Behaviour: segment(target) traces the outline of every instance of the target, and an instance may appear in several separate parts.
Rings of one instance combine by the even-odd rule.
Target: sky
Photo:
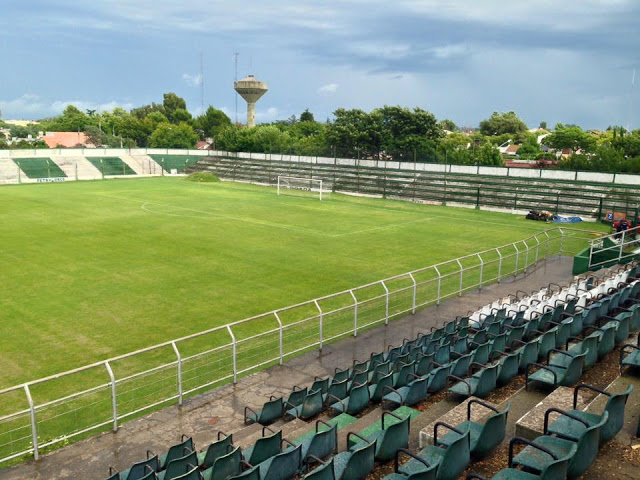
[[[191,113],[200,114],[202,86],[205,106],[212,105],[236,119],[236,97],[233,88],[236,51],[238,79],[252,74],[269,85],[269,92],[257,103],[257,123],[289,118],[309,108],[317,120],[326,121],[338,107],[370,110],[385,105],[420,107],[462,126],[475,126],[494,111],[514,111],[532,128],[542,121],[578,124],[585,128],[605,128],[611,124],[640,128],[638,81],[633,87],[634,68],[640,76],[640,2],[636,0],[307,0],[191,0],[184,2],[173,0],[2,0],[0,19],[0,109],[3,119],[36,119],[59,114],[67,104],[101,111],[119,106],[128,109],[153,102],[161,103],[164,92],[174,92],[184,98]],[[238,120],[246,119],[246,104],[239,98]]]

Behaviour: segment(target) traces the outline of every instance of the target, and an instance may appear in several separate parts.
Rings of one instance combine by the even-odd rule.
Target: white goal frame
[[[294,189],[307,190],[311,192],[319,191],[319,200],[322,201],[323,187],[323,181],[319,179],[278,175],[277,178],[277,195],[280,195],[281,189]],[[291,187],[289,183],[290,180],[294,180],[302,185],[309,184],[309,188],[303,188]],[[314,184],[318,185],[317,190],[313,188]]]

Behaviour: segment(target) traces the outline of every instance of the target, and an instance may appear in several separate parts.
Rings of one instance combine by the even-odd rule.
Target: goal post
[[[278,175],[277,178],[277,195],[281,195],[290,190],[297,191],[307,191],[313,193],[318,193],[319,200],[322,200],[323,194],[323,181],[319,179],[301,177],[297,177]]]

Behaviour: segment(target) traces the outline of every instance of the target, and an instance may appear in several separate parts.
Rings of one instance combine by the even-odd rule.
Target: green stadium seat
[[[202,474],[205,480],[208,480],[222,478],[227,478],[238,475],[241,471],[243,459],[242,453],[239,447],[235,447],[228,453],[217,458],[211,467],[202,471]]]
[[[218,440],[210,445],[207,449],[198,455],[198,461],[201,470],[211,467],[217,459],[229,453],[230,450],[233,449],[233,439],[232,435],[223,436],[223,432],[218,432]]]
[[[314,391],[310,391],[304,398],[301,404],[296,406],[290,405],[285,401],[285,406],[287,409],[286,414],[293,417],[305,419],[309,419],[314,417],[323,411],[325,397],[320,389]],[[336,385],[346,385],[346,380]],[[327,393],[326,398],[333,394]],[[332,391],[330,387],[328,391]]]
[[[485,366],[479,365],[481,369],[470,377],[463,379],[459,377],[449,376],[455,380],[459,382],[449,388],[449,392],[466,397],[475,396],[482,398],[486,396],[497,387],[497,376],[500,365],[496,364],[494,365]]]
[[[519,371],[525,371],[528,365],[536,362],[538,358],[539,348],[539,343],[535,339],[528,342],[514,342],[515,344],[520,345],[515,351],[519,356]]]
[[[203,478],[201,473],[198,468],[198,467],[191,466],[187,466],[187,471],[183,474],[174,478],[173,480],[202,480]]]
[[[150,469],[154,472],[160,471],[161,465],[159,457],[151,452],[147,450],[147,459],[143,461],[133,464],[130,469],[127,470],[120,473],[120,478],[123,480],[139,480],[148,475]]]
[[[354,432],[349,432],[347,436],[347,444],[352,452],[353,451],[364,445],[374,442],[376,445],[374,457],[376,461],[385,462],[394,458],[396,451],[400,448],[408,448],[410,425],[410,416],[403,418],[389,411],[383,411],[381,421],[381,428],[376,430],[365,438]],[[388,422],[385,428],[385,418],[390,416],[396,418],[397,422]]]
[[[289,480],[297,476],[300,471],[302,463],[302,445],[298,445],[267,459],[259,464],[260,480]]]
[[[256,441],[254,445],[248,447],[242,451],[242,456],[245,461],[253,466],[257,465],[270,458],[280,453],[281,453],[282,431],[280,430],[271,434],[272,435],[265,436],[265,430],[263,427],[263,436]]]
[[[470,455],[476,459],[484,459],[505,439],[507,416],[512,404],[508,404],[504,410],[500,412],[494,407],[478,399],[471,399],[467,405],[467,420],[456,426],[457,429],[464,432],[468,430],[470,434]],[[471,420],[471,413],[473,404],[485,408],[493,412],[483,423],[476,422]],[[461,436],[454,431],[451,431],[442,437],[439,442],[444,446],[448,446]]]
[[[335,480],[364,480],[374,467],[375,461],[375,453],[376,445],[374,441],[368,444],[362,444],[356,449],[352,451],[341,452],[333,457],[334,473]]]
[[[323,460],[333,453],[337,453],[338,435],[337,430],[339,429],[337,424],[331,425],[321,420],[317,420],[314,435],[304,439],[300,444],[302,448],[301,452],[303,465],[309,465],[318,459]],[[327,430],[320,431],[319,427],[321,424],[327,427]]]
[[[570,457],[568,465],[567,478],[572,479],[577,478],[584,473],[595,459],[598,453],[600,428],[608,421],[608,412],[604,412],[599,423],[592,425],[578,417],[556,408],[552,408],[545,412],[544,435],[538,437],[532,442],[538,446],[543,447],[556,454],[558,458]],[[577,441],[573,441],[548,435],[549,417],[553,412],[569,417],[584,424],[586,428],[580,433]],[[535,472],[541,472],[545,470],[551,461],[547,455],[540,454],[540,450],[527,446],[517,455],[513,459],[513,464]]]
[[[470,463],[470,432],[460,430],[443,422],[437,422],[434,426],[434,445],[425,448],[418,452],[417,456],[426,461],[429,466],[437,468],[436,480],[454,480],[458,478]],[[440,448],[438,440],[438,427],[444,427],[459,434],[459,437],[452,442],[445,448]],[[425,464],[415,459],[411,459],[399,467],[399,472],[409,475],[426,470]]]
[[[302,478],[305,480],[335,480],[334,461],[332,457],[329,461],[325,462],[319,461],[320,465],[312,471]]]
[[[355,384],[351,390],[349,395],[344,399],[340,399],[336,397],[329,396],[327,400],[335,400],[335,403],[331,404],[329,407],[339,413],[346,413],[352,415],[354,415],[360,412],[370,404],[370,398],[369,389],[367,383]]]
[[[349,393],[348,388],[348,378],[338,382],[332,382],[329,387],[326,393],[322,394],[323,404],[326,404],[331,396],[331,398],[338,398],[343,399],[347,397]]]
[[[412,453],[409,450],[401,448],[396,451],[394,463],[394,473],[385,476],[382,480],[435,480],[438,464],[431,465],[424,459]],[[399,459],[402,454],[407,455],[424,466],[424,469],[409,474],[405,474],[399,471]]]
[[[193,468],[198,466],[198,461],[197,454],[195,451],[191,451],[182,457],[171,460],[165,469],[158,473],[158,480],[171,480],[184,474],[189,472]]]
[[[639,334],[637,345],[627,344],[622,347],[620,351],[620,371],[622,375],[625,367],[640,368],[640,336]]]
[[[388,392],[383,397],[383,402],[387,402],[393,405],[406,405],[410,406],[422,401],[430,395],[427,392],[430,376],[417,377],[407,385],[396,389],[389,386],[384,387],[383,392]],[[446,369],[441,371],[446,373]]]
[[[260,475],[260,471],[259,466],[255,466],[244,471],[235,476],[226,478],[226,480],[261,480]],[[211,479],[204,479],[207,480],[218,480],[215,478]]]
[[[385,375],[380,374],[376,375],[376,382],[368,387],[371,400],[376,403],[381,402],[384,396],[385,392],[385,387],[392,387],[393,383],[393,377],[392,373],[389,373]]]
[[[244,420],[245,424],[258,423],[262,425],[267,425],[273,422],[282,416],[284,412],[284,401],[282,397],[277,398],[273,396],[271,396],[269,401],[264,404],[263,407],[256,412],[248,406],[245,406],[244,413]]]
[[[294,386],[292,391],[286,401],[287,404],[295,407],[301,405],[304,399],[308,393],[308,387],[301,388]]]
[[[503,353],[498,362],[499,366],[496,381],[497,385],[501,386],[506,384],[517,375],[519,368],[519,354],[515,352],[513,353]]]
[[[590,425],[594,425],[600,423],[604,412],[608,412],[608,420],[600,429],[600,444],[602,445],[614,437],[623,428],[624,420],[625,406],[629,396],[633,390],[632,384],[624,392],[617,394],[612,394],[590,385],[584,384],[579,384],[574,389],[574,394],[573,409],[569,413],[585,421]],[[586,428],[584,424],[568,416],[562,415],[552,423],[548,428],[549,432],[570,440],[577,441]],[[603,414],[591,413],[577,409],[578,394],[581,389],[587,389],[609,397],[604,408]]]
[[[554,349],[549,351],[549,355],[554,352],[559,354],[549,360],[547,366],[537,363],[529,365],[525,373],[525,389],[527,389],[530,382],[535,381],[549,386],[556,387],[560,385],[565,386],[569,386],[575,383],[579,379],[582,374],[584,360],[586,353],[572,355],[562,351]],[[540,369],[532,373],[529,372],[534,365]],[[568,364],[564,358],[558,358],[567,355],[569,358]]]

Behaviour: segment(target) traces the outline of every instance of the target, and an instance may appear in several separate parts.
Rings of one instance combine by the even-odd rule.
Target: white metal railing
[[[116,432],[121,421],[170,402],[181,404],[185,396],[231,381],[236,382],[239,376],[273,364],[281,363],[287,358],[315,348],[322,349],[327,343],[346,336],[357,336],[360,331],[410,313],[428,305],[438,305],[444,300],[527,271],[541,261],[564,253],[568,241],[576,241],[582,246],[587,245],[587,232],[556,227],[523,240],[426,267],[210,329],[61,373],[0,390],[0,462],[32,454],[37,459],[42,448],[110,426]]]
[[[606,267],[612,263],[626,262],[640,255],[640,241],[636,238],[640,233],[640,226],[594,239],[590,241],[589,252],[589,269]]]

